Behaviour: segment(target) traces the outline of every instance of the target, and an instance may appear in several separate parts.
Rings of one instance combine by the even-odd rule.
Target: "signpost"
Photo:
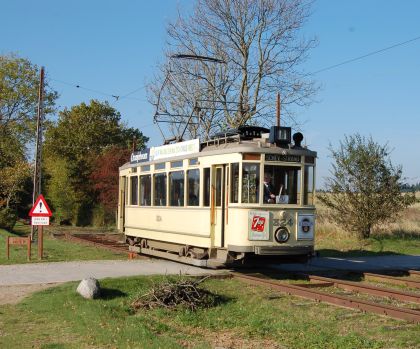
[[[12,237],[8,236],[7,239],[6,243],[7,255],[7,259],[9,259],[10,255],[10,245],[26,245],[27,247],[27,257],[28,261],[30,260],[31,256],[31,241],[29,236],[27,237]]]
[[[49,225],[49,218],[53,215],[45,199],[41,193],[36,200],[31,210],[30,209],[29,215],[31,218],[31,226],[38,226],[38,259],[42,259],[43,255],[43,225]]]

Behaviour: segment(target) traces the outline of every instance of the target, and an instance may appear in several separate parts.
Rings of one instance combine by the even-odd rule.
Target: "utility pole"
[[[280,125],[280,116],[281,118],[280,111],[281,106],[280,103],[280,94],[278,91],[277,96],[277,111],[276,109],[277,115],[276,114],[277,123],[278,128]]]
[[[33,181],[33,206],[36,199],[41,193],[41,182],[42,148],[42,133],[43,105],[44,83],[44,67],[41,66],[38,98],[37,123],[36,139],[35,158],[35,165]],[[35,231],[37,227],[32,225],[31,228],[31,240],[34,240]]]

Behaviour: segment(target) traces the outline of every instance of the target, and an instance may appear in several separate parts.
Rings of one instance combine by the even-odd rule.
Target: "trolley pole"
[[[277,127],[280,127],[280,106],[281,108],[280,99],[280,94],[278,91],[277,96],[277,107],[276,111]]]
[[[41,193],[41,175],[42,153],[42,127],[43,111],[44,77],[44,67],[41,67],[39,87],[38,96],[37,124],[36,138],[35,159],[35,164],[33,182],[33,205],[36,199]],[[33,241],[37,227],[33,225],[31,227],[31,241]]]

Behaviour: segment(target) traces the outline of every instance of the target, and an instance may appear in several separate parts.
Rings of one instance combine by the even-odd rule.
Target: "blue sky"
[[[161,59],[166,38],[165,31],[166,23],[175,18],[178,7],[185,13],[191,10],[193,1],[187,0],[125,1],[87,0],[58,1],[0,0],[1,10],[0,33],[0,54],[15,53],[45,67],[52,86],[60,93],[59,106],[68,107],[95,98],[100,100],[113,99],[108,96],[66,85],[68,83],[120,96],[138,90],[126,98],[113,103],[129,126],[140,128],[143,133],[151,138],[151,146],[161,142],[158,131],[152,123],[153,107],[147,103],[143,86],[153,75],[157,61]],[[394,163],[403,165],[404,174],[410,182],[420,182],[420,39],[406,45],[320,73],[315,76],[322,88],[317,97],[318,102],[297,111],[307,145],[319,153],[317,183],[329,174],[330,164],[328,145],[336,146],[344,136],[357,132],[372,137],[381,144],[387,143],[393,151],[391,157]],[[420,36],[420,0],[319,0],[314,3],[312,15],[304,29],[305,35],[318,37],[319,44],[303,67],[308,73]]]

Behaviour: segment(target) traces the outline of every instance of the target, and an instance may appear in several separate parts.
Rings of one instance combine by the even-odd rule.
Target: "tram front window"
[[[259,176],[259,168],[260,170],[259,164],[249,163],[242,163],[242,203],[258,203]]]
[[[263,186],[264,188],[263,203],[268,204],[300,204],[300,195],[301,167],[268,165],[264,167],[264,181]]]

